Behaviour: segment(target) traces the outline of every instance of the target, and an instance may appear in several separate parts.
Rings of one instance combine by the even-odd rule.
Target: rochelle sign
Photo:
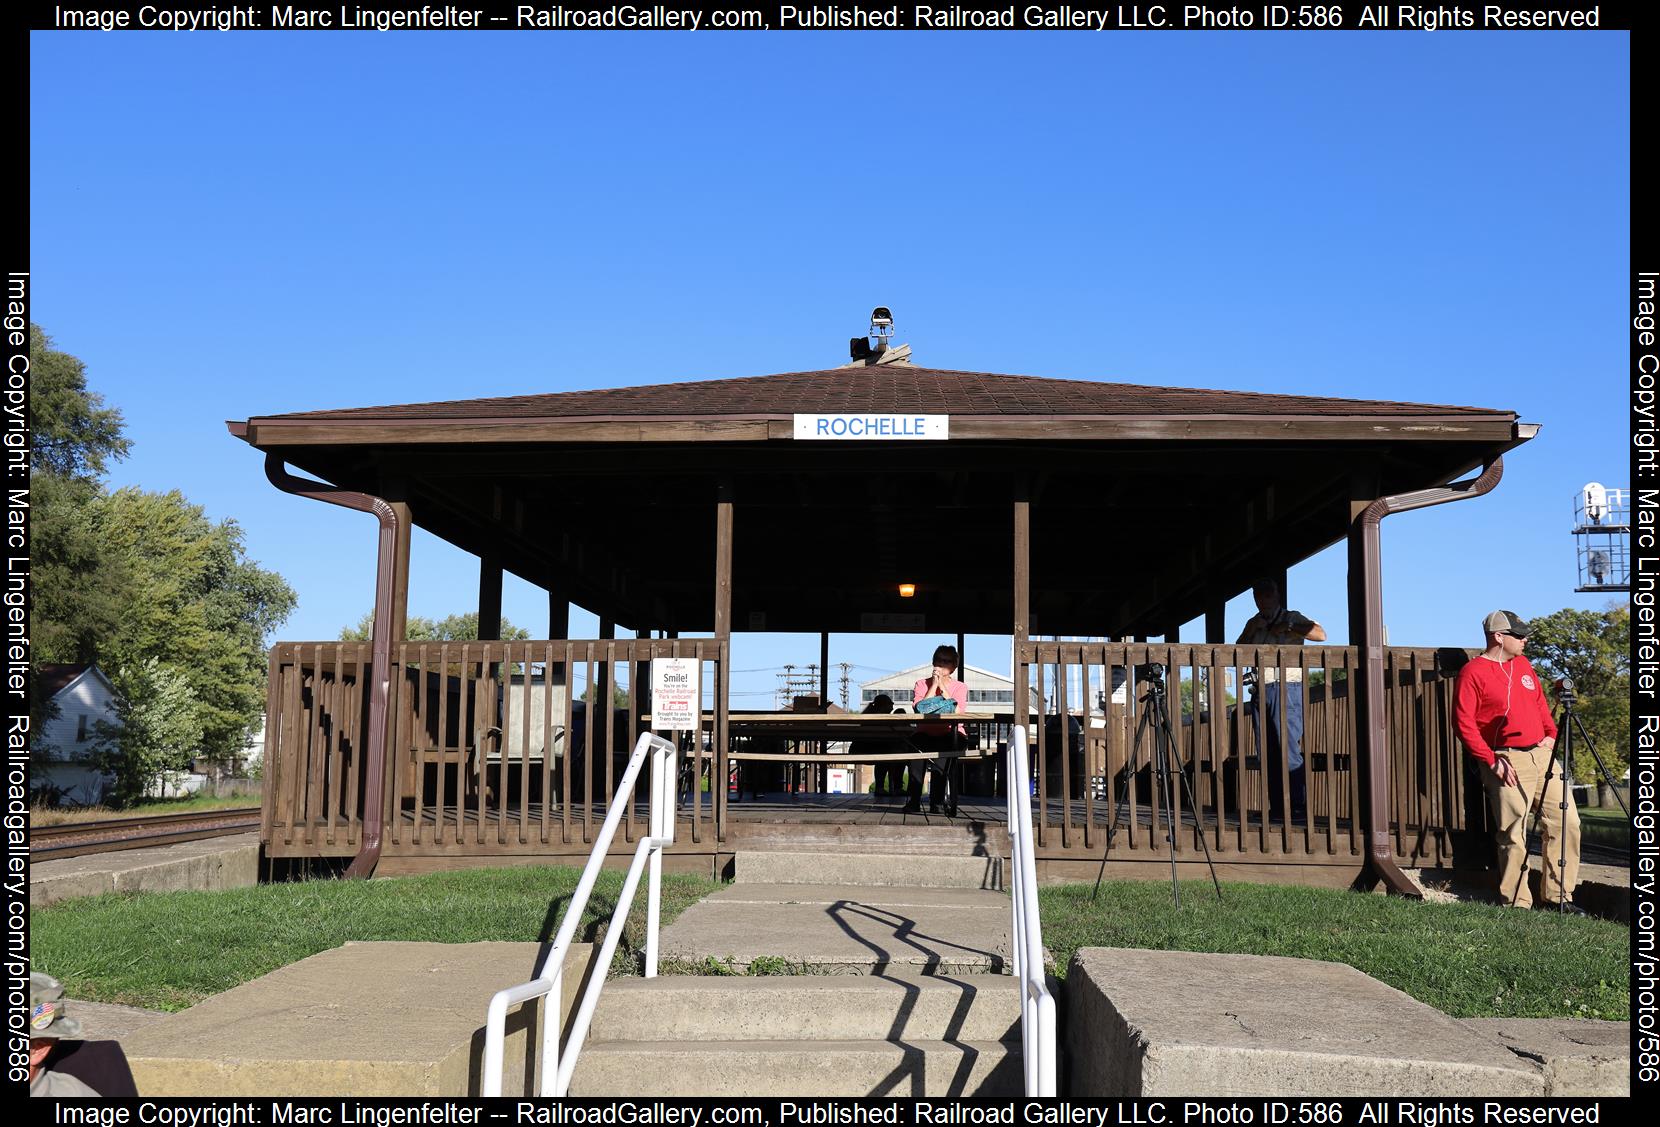
[[[934,414],[794,414],[794,438],[812,440],[946,440],[949,436],[949,416]]]

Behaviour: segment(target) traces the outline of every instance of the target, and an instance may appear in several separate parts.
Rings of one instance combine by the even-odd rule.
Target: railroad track
[[[57,859],[94,853],[138,849],[247,832],[260,828],[260,810],[258,806],[74,823],[31,829],[31,852],[36,861]]]

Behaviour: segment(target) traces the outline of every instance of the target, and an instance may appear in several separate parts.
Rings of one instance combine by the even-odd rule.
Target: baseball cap
[[[82,1031],[78,1021],[67,1015],[62,986],[57,979],[42,973],[30,972],[30,1037],[48,1039],[75,1039],[81,1036]]]
[[[1529,630],[1527,623],[1513,611],[1505,610],[1495,610],[1486,616],[1483,622],[1483,630],[1487,633],[1507,633],[1524,638],[1528,636]]]

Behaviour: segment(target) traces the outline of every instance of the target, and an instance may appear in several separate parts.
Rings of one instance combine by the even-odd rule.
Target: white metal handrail
[[[541,1011],[541,1096],[564,1096],[634,897],[642,868],[648,870],[644,976],[657,976],[662,850],[674,841],[676,750],[673,744],[648,732],[640,737],[621,778],[590,855],[552,945],[535,979],[494,993],[487,1009],[482,1074],[482,1095],[501,1096],[503,1083],[505,1024],[509,1008],[545,996]],[[648,833],[638,843],[600,950],[594,955],[588,985],[578,1003],[569,1034],[569,1052],[561,1059],[559,1018],[564,961],[623,812],[648,751],[653,761],[649,795]]]
[[[1006,765],[1008,831],[1011,847],[1014,972],[1020,983],[1022,1048],[1026,1096],[1056,1096],[1057,1092],[1055,1002],[1047,987],[1034,861],[1027,735],[1024,725],[1012,726]]]

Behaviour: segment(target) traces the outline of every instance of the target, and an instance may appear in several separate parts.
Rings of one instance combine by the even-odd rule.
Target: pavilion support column
[[[480,555],[478,599],[478,640],[483,641],[499,640],[502,635],[502,613],[503,567],[499,557],[492,555]]]
[[[724,841],[727,836],[727,785],[729,774],[727,718],[730,687],[730,639],[732,620],[732,585],[734,538],[734,489],[730,480],[722,480],[716,487],[716,536],[714,634],[724,660],[719,667],[719,682],[713,703],[713,724],[714,762],[711,781],[717,840]]]
[[[1023,476],[1014,481],[1013,503],[1013,625],[1014,723],[1023,730],[1031,725],[1029,694],[1030,668],[1025,662],[1023,651],[1030,639],[1031,601],[1030,520],[1030,488],[1028,480]],[[1036,832],[1038,845],[1043,843],[1046,812],[1041,805],[1044,795],[1043,764],[1030,765],[1033,776],[1038,779],[1039,801],[1036,805]],[[1028,734],[1027,750],[1031,747]]]
[[[393,553],[392,597],[390,637],[395,648],[406,640],[409,596],[409,581],[413,522],[409,504],[402,500],[391,500],[390,506],[396,522],[396,530]]]
[[[1217,599],[1208,606],[1205,613],[1205,640],[1208,645],[1226,644],[1225,618],[1226,614],[1226,600]]]

